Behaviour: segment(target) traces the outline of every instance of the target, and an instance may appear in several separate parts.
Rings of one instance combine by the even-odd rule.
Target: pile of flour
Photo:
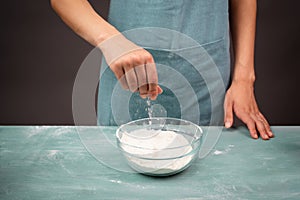
[[[172,131],[168,131],[145,129],[140,129],[128,133],[124,133],[120,139],[123,144],[127,144],[130,146],[124,145],[123,150],[138,157],[125,155],[126,156],[132,167],[139,171],[151,173],[156,174],[164,174],[172,172],[179,170],[187,165],[191,161],[192,157],[191,155],[180,158],[168,160],[167,159],[159,160],[151,160],[152,159],[157,159],[178,157],[188,153],[193,150],[189,144],[188,140],[183,136]],[[138,158],[139,156],[145,158],[150,158],[150,160],[145,159]],[[180,148],[176,148],[174,147],[185,146]]]

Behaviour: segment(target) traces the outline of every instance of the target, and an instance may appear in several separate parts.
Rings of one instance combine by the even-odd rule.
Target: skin
[[[53,8],[66,24],[76,33],[91,44],[100,48],[109,66],[121,84],[123,88],[135,92],[139,92],[142,98],[150,97],[153,101],[163,90],[159,87],[156,69],[152,55],[144,49],[139,47],[127,39],[114,27],[96,13],[87,0],[51,0],[51,4]],[[229,89],[227,90],[224,103],[225,114],[224,119],[225,127],[230,128],[233,124],[233,116],[235,115],[247,125],[252,138],[257,139],[259,136],[266,141],[274,136],[266,119],[260,111],[255,100],[254,89],[255,74],[254,71],[254,47],[256,19],[256,0],[230,0],[230,19],[233,45],[234,55],[235,55],[234,64],[233,80]]]
[[[116,76],[124,89],[128,89],[133,92],[139,91],[141,98],[149,97],[153,100],[155,100],[158,94],[162,93],[162,89],[158,85],[158,81],[155,64],[152,55],[144,49],[139,47],[128,40],[114,27],[97,14],[88,2],[87,0],[51,0],[51,4],[53,8],[66,24],[76,33],[91,44],[100,48],[109,66]],[[105,41],[110,41],[115,41],[106,43]],[[136,66],[139,70],[135,70]],[[113,52],[119,52],[116,54]]]
[[[233,43],[234,57],[235,55],[233,77],[231,85],[226,94],[224,105],[225,114],[224,119],[225,127],[228,128],[232,126],[233,122],[233,116],[234,114],[246,124],[252,138],[257,139],[259,135],[262,139],[267,140],[274,137],[269,124],[265,117],[260,111],[256,102],[254,92],[254,83],[255,79],[254,64],[254,48],[255,34],[256,20],[257,4],[256,0],[230,0],[230,14],[231,30]]]

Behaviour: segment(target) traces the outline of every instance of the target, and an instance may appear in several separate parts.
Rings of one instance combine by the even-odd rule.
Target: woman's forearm
[[[162,93],[162,89],[158,85],[158,78],[156,68],[153,57],[149,52],[130,41],[125,37],[115,28],[98,15],[90,5],[87,0],[51,0],[51,4],[53,8],[67,25],[75,32],[87,41],[101,50],[106,61],[112,71],[115,75],[121,85],[124,89],[128,89],[132,92],[138,91],[142,98],[150,97],[152,100],[156,100],[157,95]]]
[[[105,40],[119,33],[115,28],[98,15],[92,7],[87,0],[51,0],[51,4],[53,8],[66,24],[75,32],[80,36],[91,44],[96,46]]]
[[[234,55],[234,66],[233,81],[240,81],[253,83],[255,79],[254,64],[254,48],[255,38],[256,18],[257,6],[256,0],[230,0],[230,18],[232,38]]]

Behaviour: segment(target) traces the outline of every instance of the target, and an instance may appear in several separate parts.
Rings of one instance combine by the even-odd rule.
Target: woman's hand
[[[88,1],[74,0],[51,0],[51,4],[53,8],[67,25],[70,27],[79,35],[91,44],[100,48],[108,64],[120,82],[124,89],[128,89],[133,92],[138,91],[143,98],[150,97],[153,101],[157,96],[158,94],[162,93],[162,89],[157,85],[158,81],[156,69],[153,58],[150,53],[140,47],[139,47],[127,39],[114,27],[97,14]]]
[[[257,139],[259,134],[262,139],[267,140],[274,136],[266,119],[261,112],[260,112],[255,99],[254,92],[253,84],[246,82],[242,82],[233,81],[231,85],[226,94],[225,99],[224,105],[225,115],[224,119],[225,127],[228,128],[232,126],[233,122],[233,113],[246,124],[250,132],[251,138]]]
[[[142,98],[150,97],[152,101],[155,100],[158,94],[162,94],[162,89],[158,85],[158,78],[155,64],[152,55],[147,51],[128,40],[122,35],[118,34],[107,40],[98,45],[101,50],[102,51],[107,63],[113,72],[123,88],[131,91],[132,92],[138,92]]]

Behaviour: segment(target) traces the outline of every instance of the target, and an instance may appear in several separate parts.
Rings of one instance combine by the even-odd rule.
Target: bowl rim
[[[192,146],[201,139],[203,135],[203,131],[201,127],[198,125],[190,121],[182,119],[177,118],[165,117],[153,117],[152,119],[167,119],[179,121],[185,122],[190,124],[191,125],[195,126],[200,132],[200,135],[192,141],[192,142],[185,145],[178,146],[174,147],[170,147],[161,149],[154,149],[157,150],[166,150],[177,149],[189,146]],[[134,120],[127,123],[123,124],[120,126],[118,128],[115,134],[118,142],[119,143],[123,145],[124,145],[136,148],[147,150],[155,150],[152,148],[146,148],[139,146],[132,145],[125,143],[121,142],[121,139],[119,135],[120,131],[123,127],[132,123],[138,122],[139,121],[143,121],[148,119],[148,121],[151,118],[141,118],[143,119]]]

